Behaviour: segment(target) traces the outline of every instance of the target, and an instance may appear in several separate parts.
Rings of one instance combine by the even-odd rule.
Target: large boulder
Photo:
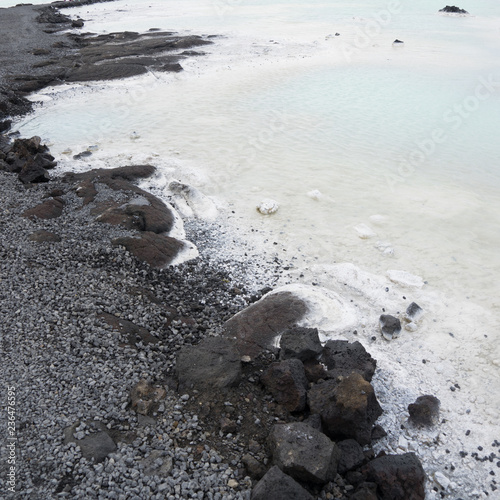
[[[373,460],[361,469],[362,474],[366,477],[367,481],[372,482],[377,484],[379,497],[382,500],[425,500],[425,473],[419,459],[414,453],[408,453],[403,455],[387,455]]]
[[[261,381],[271,393],[277,402],[282,405],[288,410],[292,412],[304,410],[306,406],[308,381],[306,377],[304,367],[301,361],[297,359],[291,359],[279,362],[272,363],[261,377]]]
[[[253,489],[251,496],[251,500],[268,500],[272,498],[274,500],[313,500],[313,496],[292,478],[281,471],[277,466],[273,466],[269,470]]]
[[[354,372],[361,374],[365,380],[371,381],[376,368],[376,361],[366,350],[361,343],[357,341],[352,343],[342,340],[329,340],[325,345],[322,352],[321,361],[328,367],[328,374],[330,378],[336,378],[340,376],[347,376]]]
[[[382,409],[379,404],[372,386],[358,373],[353,373],[339,381],[335,380],[329,380],[314,386],[308,391],[308,402],[311,412],[319,414],[321,417],[325,433],[333,439],[343,439],[352,438],[362,445],[370,444],[373,424],[382,413]]]
[[[141,232],[138,237],[126,237],[116,238],[112,240],[113,245],[119,245],[123,246],[132,254],[140,260],[155,268],[162,268],[171,264],[178,255],[185,247],[185,243],[172,237],[162,235],[151,232]]]
[[[128,229],[134,229],[140,231],[146,231],[159,234],[169,232],[172,228],[174,220],[173,214],[166,206],[160,207],[149,206],[149,202],[145,199],[145,204],[140,205],[131,203],[124,205],[115,204],[111,207],[104,210],[97,218],[97,222],[107,223],[115,225],[121,225]],[[94,215],[97,212],[93,211]]]
[[[315,328],[293,328],[284,332],[280,340],[280,359],[284,360],[291,358],[296,358],[302,361],[306,361],[317,357],[321,353],[322,347],[319,337],[318,330]]]
[[[306,303],[291,292],[286,291],[268,294],[233,317],[225,323],[225,335],[236,339],[241,354],[254,358],[264,351],[275,348],[277,338],[286,330],[295,327],[304,316],[308,310]]]
[[[184,346],[177,355],[176,370],[180,391],[187,390],[192,388],[199,389],[208,388],[214,390],[238,385],[241,377],[241,365],[240,356],[234,342],[229,339],[217,337],[208,337],[195,346]]]
[[[283,471],[299,481],[310,482],[318,484],[324,484],[334,479],[337,472],[337,467],[340,456],[340,449],[324,434],[303,422],[295,422],[286,424],[277,424],[272,428],[269,438],[269,444],[273,458],[273,463]]]

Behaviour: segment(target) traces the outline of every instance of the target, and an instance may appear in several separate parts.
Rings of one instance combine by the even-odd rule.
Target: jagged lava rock
[[[295,327],[308,311],[306,303],[291,292],[278,292],[267,295],[234,316],[225,323],[225,335],[232,338],[236,338],[238,348],[242,356],[247,356],[254,358],[264,351],[275,348],[275,340],[286,330]]]
[[[379,497],[382,500],[425,500],[425,473],[419,459],[414,453],[407,453],[403,455],[388,455],[372,460],[360,470],[369,482],[373,482],[377,484]]]
[[[452,13],[465,14],[469,14],[466,10],[455,6],[445,6],[444,8],[439,10],[439,12]]]
[[[296,480],[320,484],[324,484],[334,479],[336,475],[340,452],[339,448],[323,433],[302,422],[295,422],[286,424],[275,424],[271,430],[269,437],[269,444],[273,458],[273,463]]]
[[[319,337],[318,330],[315,328],[293,328],[284,332],[283,333],[280,342],[280,359],[284,360],[286,359],[295,358],[304,361],[316,358],[322,352],[322,346]]]
[[[425,395],[417,398],[416,401],[408,406],[408,410],[410,415],[410,420],[417,425],[431,426],[437,423],[439,418],[440,400],[434,396],[430,395]]]
[[[306,377],[304,367],[302,363],[299,359],[290,359],[279,362],[272,363],[263,374],[261,377],[261,381],[271,393],[277,402],[282,405],[288,410],[292,412],[300,411],[304,410],[306,406],[308,381]]]
[[[352,438],[362,445],[370,444],[373,424],[382,413],[382,409],[379,404],[372,386],[358,373],[353,373],[340,381],[330,380],[314,385],[308,392],[308,402],[311,412],[319,414],[321,417],[325,433],[333,439],[341,439]]]
[[[401,331],[401,324],[399,319],[391,315],[380,315],[379,322],[382,334],[386,340],[391,340],[394,338],[398,337]]]
[[[177,355],[176,370],[180,391],[193,388],[200,389],[206,388],[219,389],[238,385],[241,377],[241,365],[240,356],[234,341],[219,337],[208,337],[195,346],[184,346]]]
[[[251,500],[314,500],[312,495],[291,477],[281,471],[278,466],[272,466],[269,470],[253,489],[251,496]]]
[[[347,376],[354,372],[361,374],[366,381],[370,382],[376,369],[376,361],[366,350],[361,343],[357,341],[352,343],[344,340],[329,340],[324,346],[321,357],[321,361],[327,366],[329,378],[336,378],[339,376]]]

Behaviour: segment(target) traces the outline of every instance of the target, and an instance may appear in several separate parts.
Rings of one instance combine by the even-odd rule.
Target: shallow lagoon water
[[[23,135],[42,135],[65,168],[77,168],[70,156],[93,144],[99,146],[90,165],[148,161],[158,166],[161,174],[147,185],[158,194],[168,194],[168,180],[186,181],[212,197],[231,223],[265,251],[275,248],[295,258],[296,267],[289,272],[290,279],[317,283],[359,304],[357,315],[365,344],[376,332],[377,319],[383,308],[395,315],[414,299],[427,311],[416,333],[405,332],[393,345],[368,346],[384,370],[402,371],[402,379],[410,373],[419,381],[414,387],[435,393],[450,410],[469,404],[480,412],[474,417],[488,437],[498,430],[500,396],[497,390],[500,373],[498,281],[500,266],[500,144],[500,78],[497,55],[500,44],[500,8],[484,1],[462,6],[475,14],[469,17],[439,15],[440,2],[329,2],[222,3],[193,0],[185,2],[116,2],[69,10],[70,15],[82,15],[90,31],[146,30],[152,27],[209,34],[223,34],[202,58],[184,62],[185,72],[178,75],[151,75],[123,82],[44,91],[44,105],[18,125]],[[389,281],[388,270],[401,270],[421,277],[426,283],[422,288]],[[276,199],[281,207],[276,214],[263,218],[254,208],[264,198]],[[459,382],[463,392],[458,403],[448,386]],[[325,324],[332,335],[349,335]],[[395,38],[404,40],[404,45],[392,45]],[[394,359],[408,370],[394,368]]]

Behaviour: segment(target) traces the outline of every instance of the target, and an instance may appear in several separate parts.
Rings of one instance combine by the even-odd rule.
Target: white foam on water
[[[41,135],[59,161],[58,171],[152,162],[159,174],[142,184],[163,199],[181,204],[168,187],[173,180],[194,187],[214,205],[224,221],[220,251],[225,254],[273,255],[277,248],[295,264],[281,279],[312,306],[304,324],[318,327],[323,338],[359,340],[379,363],[373,383],[386,413],[380,419],[390,434],[380,445],[398,452],[413,450],[423,457],[428,475],[461,497],[482,498],[490,482],[489,465],[457,456],[459,450],[498,439],[500,395],[497,389],[500,372],[498,285],[495,278],[500,270],[500,176],[497,132],[500,122],[499,75],[495,57],[500,45],[498,26],[500,12],[485,0],[475,2],[471,17],[439,16],[435,2],[293,3],[170,1],[162,2],[120,1],[67,10],[86,19],[85,29],[97,32],[156,28],[225,35],[203,49],[207,56],[183,61],[183,74],[151,74],[119,82],[64,86],[42,91],[44,106],[18,124],[22,135]],[[426,432],[407,424],[407,405],[423,394],[434,394],[441,400],[444,423]],[[407,305],[414,300],[425,310],[422,318],[390,343],[382,338],[377,320],[383,312],[403,319]],[[254,210],[263,198],[279,200],[279,210],[269,217]],[[90,158],[74,162],[71,155],[97,145]],[[241,249],[232,246],[231,230],[248,240]],[[196,213],[185,198],[185,214]],[[444,473],[452,483],[446,483],[436,472]],[[428,497],[435,495],[429,482]],[[445,470],[453,461],[458,468]],[[391,44],[398,37],[404,44]]]

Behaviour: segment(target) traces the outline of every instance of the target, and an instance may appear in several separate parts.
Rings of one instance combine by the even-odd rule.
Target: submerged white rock
[[[363,223],[361,223],[354,227],[355,231],[357,232],[359,237],[362,239],[368,239],[373,237],[377,234],[367,225]]]
[[[306,194],[312,199],[317,201],[321,199],[323,195],[322,194],[319,190],[315,189],[310,191]]]
[[[402,270],[388,270],[387,274],[390,280],[401,285],[415,287],[420,288],[424,285],[424,281],[421,277],[414,275]]]
[[[257,207],[257,211],[262,214],[265,215],[269,215],[274,213],[278,211],[279,207],[279,205],[277,201],[270,199],[263,199]]]

